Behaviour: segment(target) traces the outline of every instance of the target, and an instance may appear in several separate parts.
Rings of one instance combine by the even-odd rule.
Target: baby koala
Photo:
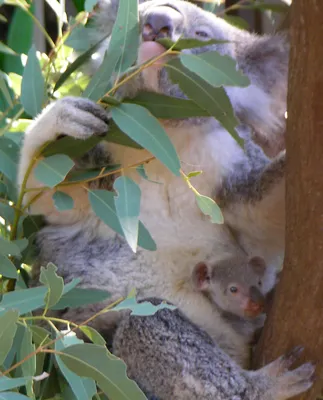
[[[222,316],[233,328],[238,333],[244,336],[248,344],[253,341],[256,331],[263,327],[266,318],[264,311],[266,296],[273,288],[276,282],[276,270],[272,267],[266,266],[265,261],[260,257],[233,256],[229,258],[215,262],[200,262],[194,267],[192,275],[192,282],[195,289],[203,293],[218,309]]]

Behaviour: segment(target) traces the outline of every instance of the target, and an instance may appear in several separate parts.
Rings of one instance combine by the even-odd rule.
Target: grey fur
[[[256,371],[247,371],[242,369],[204,332],[193,324],[178,310],[162,309],[152,316],[145,317],[135,316],[129,316],[123,319],[118,328],[113,343],[114,353],[126,362],[128,376],[136,380],[143,389],[149,396],[154,395],[161,400],[182,400],[186,399],[195,400],[284,400],[306,391],[312,386],[314,367],[309,362],[292,371],[287,370],[294,361],[298,350],[288,356],[282,357],[261,369]],[[156,304],[161,301],[157,299],[149,299]]]
[[[198,147],[193,149],[199,156],[196,163],[205,167],[216,165],[209,175],[202,173],[200,182],[207,191],[206,195],[218,196],[223,205],[225,224],[211,227],[206,217],[199,213],[190,192],[181,189],[181,182],[171,183],[162,174],[152,179],[161,181],[162,185],[145,187],[142,194],[143,199],[155,192],[147,210],[147,203],[141,208],[148,224],[155,215],[161,216],[154,224],[154,234],[159,235],[159,241],[170,240],[164,248],[157,243],[157,251],[153,254],[141,249],[134,255],[124,240],[112,232],[107,233],[106,228],[85,204],[83,209],[60,214],[46,209],[49,200],[39,201],[46,210],[34,211],[44,213],[48,224],[38,235],[39,256],[34,269],[34,277],[37,281],[40,266],[53,261],[58,267],[58,272],[68,281],[76,277],[81,277],[83,287],[106,289],[112,294],[110,302],[126,295],[136,285],[140,298],[153,295],[167,298],[190,313],[193,293],[184,291],[181,298],[171,278],[185,279],[191,272],[186,270],[188,258],[193,264],[203,256],[215,255],[219,260],[236,251],[238,242],[244,253],[262,255],[270,265],[277,265],[284,252],[284,219],[279,217],[276,225],[271,222],[284,208],[284,154],[279,156],[282,161],[270,160],[252,139],[265,143],[265,152],[278,154],[283,141],[288,44],[283,36],[260,37],[238,30],[220,19],[187,2],[176,0],[171,1],[153,0],[142,3],[140,7],[141,24],[160,4],[178,8],[184,17],[181,28],[184,37],[195,37],[196,28],[206,24],[212,38],[230,40],[230,44],[212,46],[203,50],[217,50],[236,58],[240,66],[250,78],[252,85],[246,88],[226,88],[235,110],[244,125],[237,129],[246,139],[246,154],[241,150],[217,121],[212,118],[191,119],[183,121],[162,121],[165,128],[180,134],[179,148],[186,143],[185,133],[191,142],[199,138]],[[20,176],[24,173],[36,141],[51,140],[61,133],[82,139],[108,131],[108,119],[103,109],[89,100],[68,97],[52,104],[33,122],[26,137],[21,159]],[[102,163],[115,163],[115,147],[105,144],[95,148],[78,162],[78,168],[88,167],[102,167]],[[108,32],[114,19],[117,1],[112,0],[112,10],[110,1],[100,1],[97,20],[99,33]],[[147,89],[147,81],[142,74],[122,87],[118,96],[134,96],[138,91]],[[177,96],[183,96],[178,87],[169,81],[166,70],[162,69],[158,76],[157,91]],[[64,318],[76,321],[83,321],[105,305],[99,304],[80,310],[65,310]],[[119,318],[116,313],[108,313],[95,320],[95,327],[107,334],[114,329]],[[111,188],[111,178],[92,185],[102,188]],[[214,149],[224,149],[219,153],[208,153],[211,138],[216,142]],[[165,214],[168,218],[170,229],[158,228]],[[245,355],[229,354],[239,362]],[[199,310],[196,320],[202,317],[205,310]],[[214,175],[214,182],[205,177]],[[268,208],[276,206],[274,213]],[[206,315],[206,323],[212,322]],[[175,275],[179,270],[184,275]]]

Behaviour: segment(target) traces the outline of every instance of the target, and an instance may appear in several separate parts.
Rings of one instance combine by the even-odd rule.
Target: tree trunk
[[[286,190],[286,251],[284,267],[267,322],[258,346],[255,361],[255,367],[261,367],[296,345],[302,345],[306,348],[303,361],[310,359],[317,363],[317,378],[313,389],[298,398],[304,400],[314,400],[323,387],[323,0],[294,0],[291,11],[291,23],[290,30],[291,46],[286,147],[287,151]]]

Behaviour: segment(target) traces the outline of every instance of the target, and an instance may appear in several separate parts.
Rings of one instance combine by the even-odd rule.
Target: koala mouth
[[[165,47],[158,43],[154,41],[145,41],[139,46],[138,59],[138,63],[140,64],[144,63],[153,58],[157,57],[161,55],[166,51]],[[160,70],[163,66],[167,60],[167,56],[161,58],[155,62],[149,67],[147,68],[152,68],[158,70]]]

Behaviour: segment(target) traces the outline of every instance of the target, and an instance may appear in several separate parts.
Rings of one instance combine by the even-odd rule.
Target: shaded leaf
[[[74,162],[67,156],[63,154],[57,154],[46,158],[40,161],[37,165],[34,170],[34,174],[37,180],[52,188],[64,180],[69,171],[73,168]]]
[[[2,237],[0,237],[0,254],[5,255],[21,256],[20,255],[20,251],[18,246],[13,242],[7,240]]]
[[[223,86],[234,86],[245,87],[249,85],[250,81],[247,76],[243,75],[243,73],[237,69],[237,65],[235,60],[227,55],[222,55],[216,51],[209,52],[206,52],[198,55],[181,53],[180,58],[183,65],[188,69],[199,76],[210,84],[216,87]]]
[[[43,104],[45,100],[45,85],[44,80],[40,66],[39,61],[36,55],[36,49],[34,45],[29,49],[27,63],[24,69],[22,82],[21,87],[21,94],[20,99],[23,106],[26,112],[33,117],[35,117],[41,112]]]
[[[14,217],[15,212],[13,208],[8,204],[0,203],[0,216],[8,223],[12,224]]]
[[[0,335],[0,365],[2,365],[6,358],[8,354],[13,343],[14,337],[17,329],[18,313],[16,310],[8,310],[5,314],[0,316],[0,328],[1,326]]]
[[[17,362],[24,360],[26,357],[35,351],[35,346],[32,342],[32,332],[26,327],[24,327],[24,333],[21,345],[18,352]],[[36,371],[36,355],[29,358],[21,364],[22,376],[34,376]],[[33,390],[32,381],[29,381],[26,386],[27,392],[29,398],[33,398]]]
[[[140,105],[144,107],[152,113],[156,118],[163,119],[179,119],[193,117],[207,117],[211,115],[204,109],[198,106],[194,101],[172,97],[157,93],[151,92],[142,92],[132,99],[126,99],[125,102],[128,103],[134,103]]]
[[[87,170],[80,170],[72,171],[68,176],[67,182],[81,182],[85,180],[96,178],[98,178],[106,173],[115,171],[121,167],[121,165],[120,164],[116,164],[101,169]]]
[[[223,40],[217,40],[213,39],[205,41],[197,40],[199,39],[187,38],[180,39],[174,43],[171,39],[167,38],[163,38],[156,40],[156,41],[162,45],[167,49],[168,49],[172,48],[173,50],[180,51],[184,49],[198,48],[211,45],[229,43],[229,41]]]
[[[117,196],[114,196],[115,209],[125,237],[129,245],[134,252],[136,252],[138,236],[141,193],[139,186],[131,179],[125,176],[121,176],[116,179],[114,183],[114,188],[117,192]]]
[[[84,326],[84,325],[79,328],[93,343],[99,345],[104,346],[106,345],[106,341],[105,340],[96,330],[89,326]]]
[[[97,4],[98,0],[85,0],[84,5],[84,10],[88,12],[92,12],[93,9],[96,4]]]
[[[46,307],[49,308],[53,306],[58,302],[61,297],[63,293],[64,285],[63,278],[56,275],[57,268],[53,263],[49,263],[46,268],[42,267],[41,266],[39,281],[45,285],[48,289],[45,299]]]
[[[180,163],[175,149],[169,138],[157,119],[144,108],[135,104],[125,103],[117,107],[116,107],[111,110],[112,118],[122,131],[153,154],[157,158],[172,172],[177,176],[179,176]]]
[[[2,42],[0,40],[0,53],[3,53],[13,55],[17,55],[15,51],[14,51],[9,47]]]
[[[93,210],[96,215],[107,225],[113,230],[120,235],[124,237],[124,234],[117,216],[114,201],[114,194],[106,190],[88,190],[89,194],[89,200]],[[152,238],[147,230],[141,222],[139,222],[138,245],[144,249],[153,251],[156,250],[156,245]]]
[[[75,288],[70,291],[61,297],[58,303],[54,305],[51,309],[56,310],[67,308],[73,308],[96,303],[101,302],[107,299],[111,296],[108,292],[101,290],[95,289],[91,289]]]
[[[11,260],[2,254],[0,254],[0,274],[8,278],[17,279],[18,276],[16,266],[10,261]]]
[[[64,211],[68,210],[73,209],[74,205],[74,201],[72,197],[65,193],[60,191],[56,191],[53,195],[52,197],[54,202],[55,208],[59,211]]]
[[[94,381],[87,378],[79,377],[85,374],[79,374],[77,375],[68,368],[62,360],[59,355],[55,355],[56,360],[60,370],[66,379],[71,389],[78,400],[88,400],[92,398],[96,392],[96,387]],[[77,343],[81,343],[83,342],[74,335],[69,335],[60,339],[55,342],[55,350],[61,351],[68,347]],[[57,334],[60,335],[60,333]]]
[[[24,395],[14,392],[1,392],[0,395],[0,400],[26,400],[30,399],[30,398]]]
[[[32,333],[33,339],[33,341],[37,346],[44,345],[50,341],[50,332],[43,328],[39,326],[35,325],[30,325],[29,328]]]
[[[23,386],[24,386],[28,383],[27,382],[32,380],[32,379],[31,375],[30,377],[14,378],[9,378],[5,376],[1,376],[0,379],[0,391],[4,391],[10,389],[17,388]],[[1,397],[1,393],[0,395]]]
[[[249,23],[244,19],[238,16],[224,14],[222,17],[224,20],[233,26],[234,26],[237,28],[244,30],[248,30],[249,28]]]
[[[154,315],[158,310],[166,308],[173,310],[177,308],[166,303],[162,303],[156,306],[147,301],[142,302],[138,303],[135,296],[135,292],[132,292],[127,298],[117,305],[111,310],[116,311],[127,309],[131,309],[131,315],[146,316],[150,315]]]
[[[20,349],[21,344],[24,333],[24,328],[21,324],[17,325],[17,329],[14,338],[13,343],[11,347],[3,364],[3,367],[5,370],[11,367],[19,349]]]
[[[212,223],[223,224],[224,222],[223,214],[222,214],[221,210],[214,200],[206,196],[200,195],[196,195],[196,200],[197,204],[202,212],[206,215],[210,216],[211,220]]]
[[[240,138],[235,128],[238,124],[238,121],[235,115],[230,101],[224,89],[222,88],[216,88],[210,85],[197,75],[188,70],[182,65],[178,59],[174,59],[167,63],[166,67],[172,80],[179,85],[180,89],[191,99],[207,111],[220,122],[225,129],[230,133],[240,146],[242,146],[244,142],[242,138]]]
[[[78,375],[90,377],[95,380],[102,391],[111,399],[128,400],[146,400],[146,398],[135,382],[130,380],[126,374],[126,366],[123,361],[112,355],[104,348],[95,344],[76,344],[63,350],[64,355],[60,356],[68,368]]]
[[[5,137],[0,137],[0,170],[10,181],[15,182],[17,174],[17,164],[19,156],[19,147],[11,140]]]
[[[3,103],[5,103],[0,109],[6,110],[8,107],[12,108],[13,106],[13,99],[14,95],[12,91],[9,86],[10,78],[1,71],[0,72],[0,94],[2,95],[4,99]]]

